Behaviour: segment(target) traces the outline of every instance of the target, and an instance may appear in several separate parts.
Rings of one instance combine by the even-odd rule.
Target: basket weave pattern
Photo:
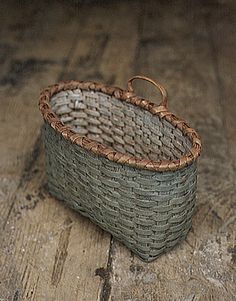
[[[65,201],[72,207],[112,234],[145,261],[150,261],[174,246],[178,242],[185,238],[191,226],[191,220],[195,204],[197,176],[196,167],[196,158],[200,151],[201,144],[197,134],[182,121],[167,111],[164,105],[157,106],[146,101],[135,98],[130,90],[123,93],[121,89],[111,91],[92,83],[73,82],[54,86],[41,95],[40,108],[45,118],[44,135],[49,191],[57,198]],[[142,100],[144,107],[140,106]],[[185,126],[185,131],[180,129]],[[171,117],[172,121],[167,120]]]

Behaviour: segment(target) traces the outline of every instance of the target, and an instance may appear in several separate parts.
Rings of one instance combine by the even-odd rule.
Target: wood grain
[[[23,2],[5,1],[0,2],[0,88],[1,92],[0,129],[0,221],[1,228],[0,241],[0,300],[60,300],[99,301],[218,300],[235,301],[235,266],[236,260],[235,238],[236,206],[235,169],[236,165],[235,132],[235,89],[233,79],[235,71],[235,5],[233,1],[208,2],[180,1],[174,2],[136,1],[109,1],[80,4],[72,1],[40,2],[33,1],[31,6]],[[169,253],[149,264],[145,264],[132,255],[128,250],[96,226],[47,194],[44,168],[44,154],[40,136],[41,118],[38,112],[37,102],[40,89],[61,79],[75,79],[94,80],[125,87],[127,79],[137,72],[158,79],[169,91],[169,107],[199,131],[203,140],[204,150],[199,162],[199,179],[197,209],[193,221],[193,226],[186,241]],[[135,82],[135,88],[138,93],[158,102],[160,98],[155,89],[145,84]]]

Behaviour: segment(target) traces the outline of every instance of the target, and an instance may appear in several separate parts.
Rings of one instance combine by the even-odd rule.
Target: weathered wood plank
[[[204,6],[201,8],[192,2],[188,7],[181,1],[177,5],[169,3],[145,3],[143,8],[144,14],[141,24],[140,46],[137,61],[136,71],[143,73],[160,80],[168,89],[171,108],[180,116],[190,121],[193,127],[198,129],[202,137],[204,148],[202,156],[199,162],[199,183],[197,209],[193,221],[193,227],[186,241],[169,253],[161,257],[151,264],[144,264],[118,243],[114,242],[113,249],[111,286],[112,284],[111,299],[115,301],[123,300],[232,300],[235,296],[235,271],[232,266],[235,262],[233,253],[235,242],[234,224],[235,220],[235,176],[232,166],[232,158],[228,155],[228,146],[222,121],[221,106],[219,102],[217,76],[212,59],[212,51],[210,46],[207,26],[204,17]],[[156,97],[153,91],[149,95],[154,98]],[[147,92],[142,89],[142,96]]]
[[[236,69],[235,51],[236,37],[235,31],[236,17],[236,8],[235,3],[226,1],[221,3],[209,3],[206,7],[205,13],[204,15],[208,30],[209,39],[212,53],[212,58],[217,78],[217,84],[219,101],[223,109],[222,112],[225,133],[229,147],[229,151],[234,163],[234,167],[236,170],[236,121],[235,117],[236,107],[236,91],[234,82]]]
[[[3,238],[2,244],[3,250],[7,254],[3,263],[3,276],[2,285],[9,289],[9,296],[13,296],[15,292],[19,292],[19,299],[25,300],[29,299],[36,300],[75,300],[79,297],[90,300],[96,299],[101,283],[100,277],[95,277],[95,269],[105,265],[107,253],[109,246],[109,237],[101,230],[56,200],[50,197],[46,192],[44,188],[45,181],[44,168],[44,159],[41,154],[30,173],[34,175],[18,191],[17,199],[14,206],[12,215],[7,226],[8,235]]]
[[[132,67],[135,56],[137,43],[138,23],[137,19],[139,12],[137,5],[137,3],[129,3],[129,10],[126,2],[107,2],[105,6],[97,6],[93,8],[90,8],[89,16],[91,16],[92,20],[89,27],[80,35],[81,38],[77,45],[77,47],[64,75],[64,78],[68,79],[91,80],[103,82],[109,84],[114,84],[125,88],[128,78],[133,74]],[[111,17],[115,11],[116,13],[116,18]],[[132,15],[129,15],[129,11],[132,10]]]
[[[77,41],[78,31],[83,32],[82,28],[87,24],[84,12],[75,13],[61,4],[53,4],[40,14],[44,19],[43,25],[39,24],[25,30],[22,44],[18,45],[17,51],[10,59],[7,67],[8,73],[2,73],[2,91],[4,98],[2,104],[1,116],[6,120],[1,132],[5,146],[1,151],[2,199],[1,221],[5,231],[1,233],[1,263],[2,269],[0,286],[1,298],[12,300],[74,300],[78,298],[95,300],[99,294],[101,279],[95,276],[95,269],[105,265],[107,260],[110,237],[85,219],[80,218],[72,211],[48,196],[44,190],[45,177],[40,138],[35,143],[35,139],[39,134],[40,126],[42,121],[37,108],[37,101],[40,89],[62,77],[65,66],[73,53],[73,46]],[[39,35],[37,40],[33,39],[35,32]],[[41,62],[46,62],[46,66],[41,67]],[[83,234],[87,229],[85,240]]]

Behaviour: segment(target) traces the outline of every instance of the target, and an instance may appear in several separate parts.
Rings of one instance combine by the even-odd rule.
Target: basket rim
[[[196,131],[189,126],[184,120],[180,119],[168,110],[166,106],[156,104],[138,96],[128,90],[124,90],[118,87],[105,85],[101,83],[88,81],[72,81],[62,81],[56,84],[49,86],[41,92],[39,102],[39,109],[44,119],[52,128],[66,139],[97,155],[104,157],[110,161],[131,166],[133,167],[155,171],[171,171],[178,170],[194,162],[200,154],[201,150],[201,141],[199,136]],[[190,151],[178,159],[172,160],[151,160],[143,158],[138,158],[135,156],[126,154],[116,151],[112,148],[103,144],[74,132],[72,127],[64,124],[56,114],[52,110],[50,103],[50,98],[61,91],[72,90],[76,89],[99,92],[113,96],[118,100],[127,102],[139,107],[150,112],[152,115],[156,115],[170,123],[175,127],[179,129],[183,134],[189,138],[192,144]]]

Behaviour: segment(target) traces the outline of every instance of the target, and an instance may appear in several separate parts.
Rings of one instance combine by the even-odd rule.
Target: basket
[[[45,122],[43,132],[46,156],[46,166],[49,192],[58,199],[63,200],[70,206],[110,233],[124,244],[144,261],[152,261],[162,253],[170,249],[180,241],[184,239],[190,228],[195,203],[197,176],[196,164],[201,148],[201,142],[196,132],[167,109],[167,93],[163,87],[149,78],[142,76],[135,76],[129,80],[127,91],[114,87],[106,86],[100,83],[76,81],[62,82],[47,88],[41,93],[39,106]],[[162,102],[158,105],[135,95],[132,82],[138,79],[149,81],[159,89],[162,95]]]

